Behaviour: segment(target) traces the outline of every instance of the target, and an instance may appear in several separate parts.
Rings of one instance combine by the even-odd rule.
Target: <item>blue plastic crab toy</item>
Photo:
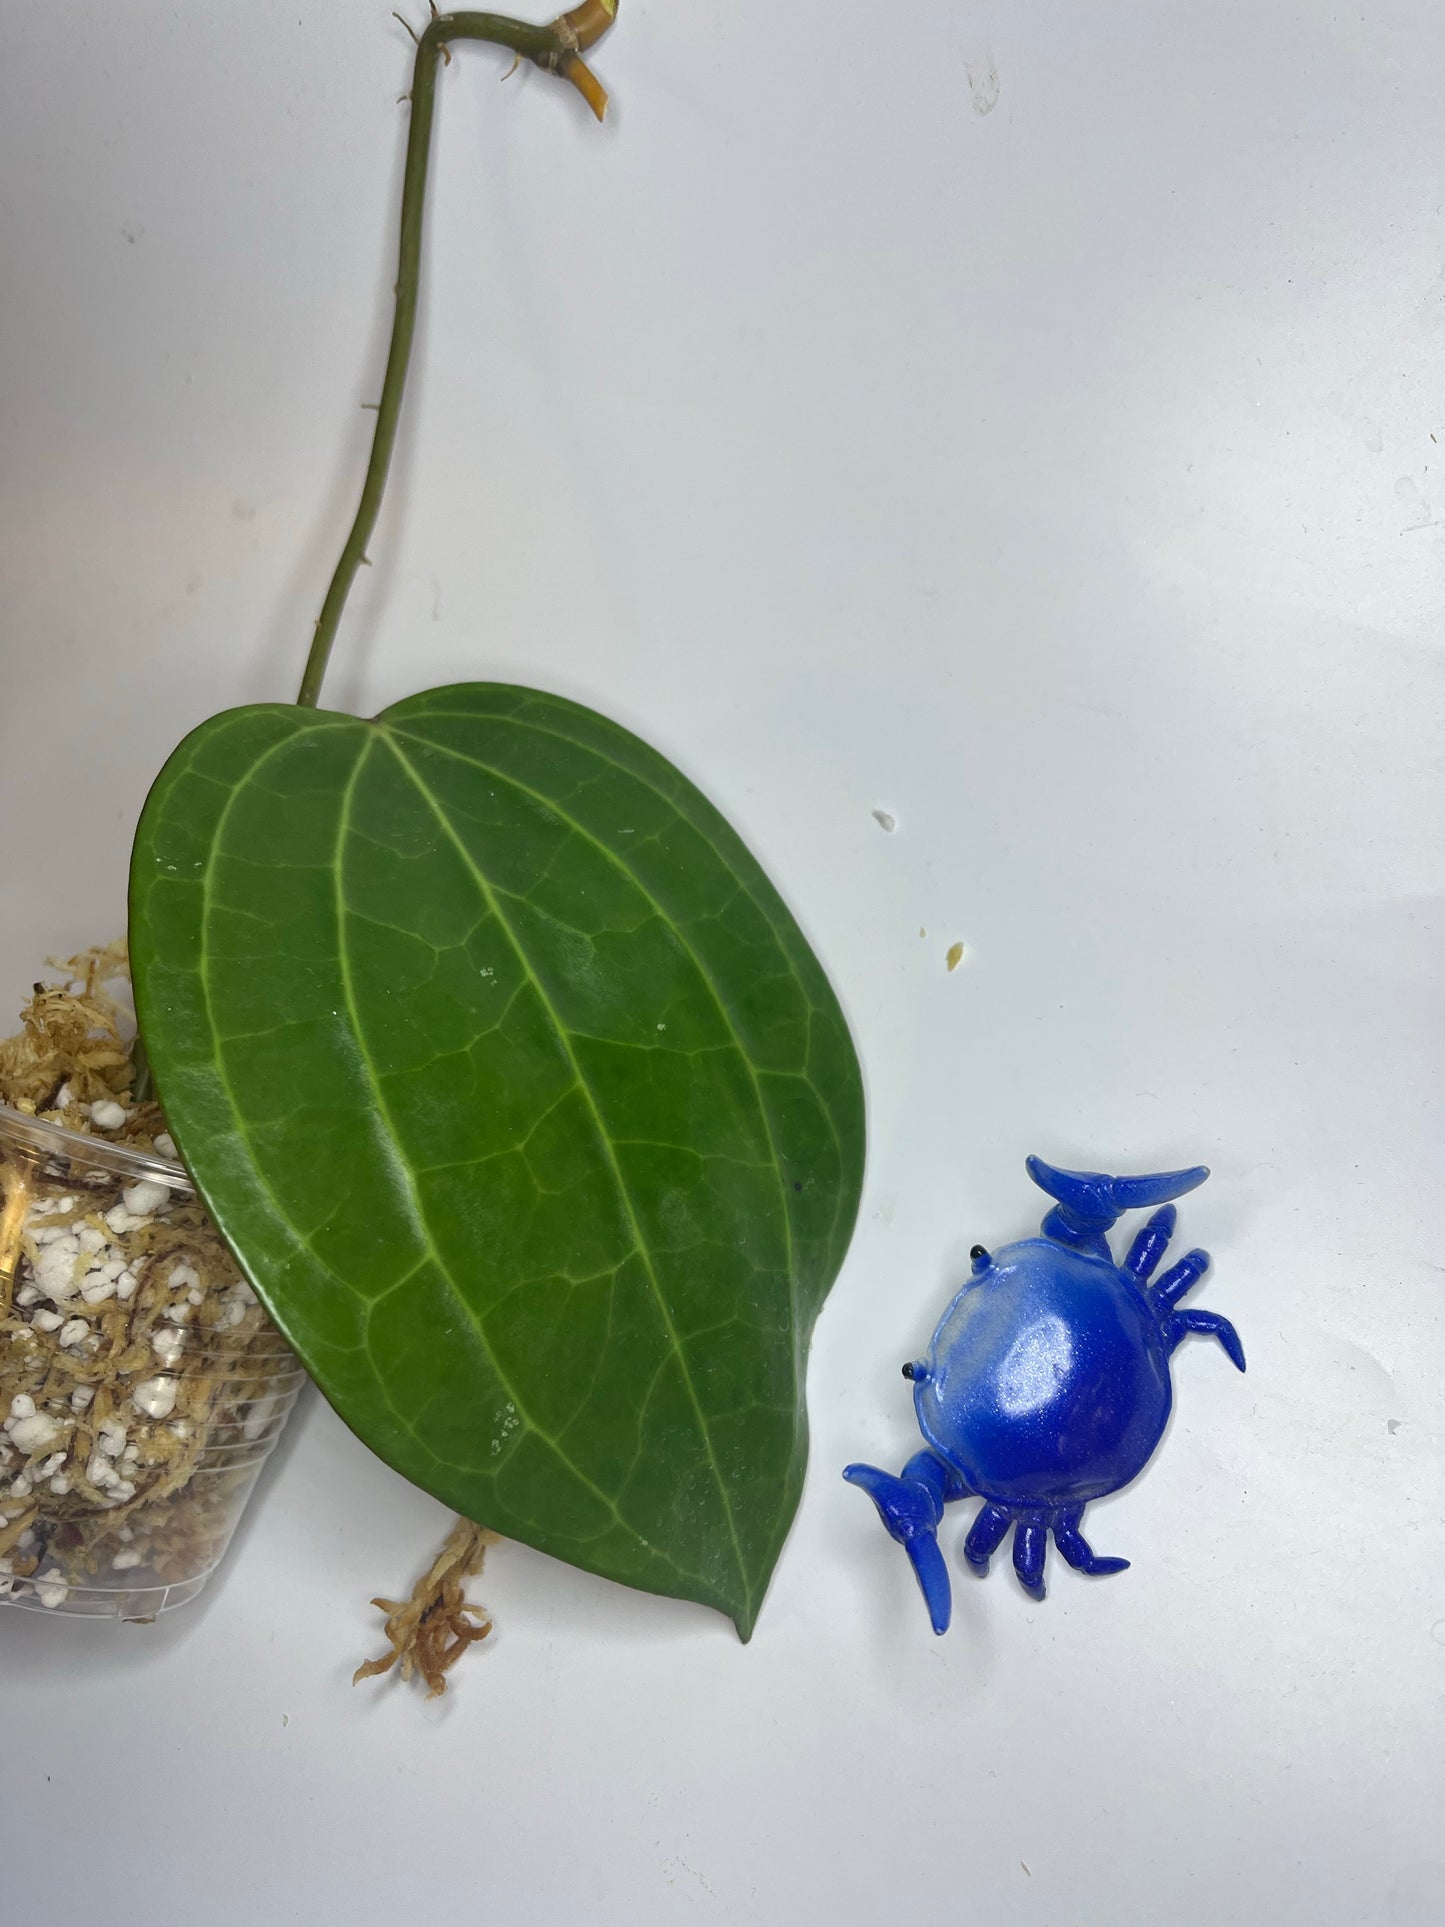
[[[909,1554],[937,1634],[948,1630],[952,1587],[936,1535],[946,1502],[979,1495],[985,1502],[965,1540],[964,1558],[982,1573],[1012,1525],[1014,1569],[1026,1590],[1041,1600],[1048,1531],[1070,1566],[1097,1576],[1125,1570],[1128,1560],[1096,1556],[1079,1530],[1085,1504],[1129,1483],[1148,1462],[1164,1430],[1173,1399],[1168,1358],[1189,1331],[1214,1335],[1241,1373],[1246,1361],[1236,1329],[1224,1316],[1175,1308],[1208,1267],[1208,1253],[1194,1249],[1151,1284],[1176,1225],[1172,1201],[1204,1182],[1207,1168],[1125,1178],[1058,1170],[1030,1156],[1028,1175],[1057,1202],[1042,1222],[1042,1235],[990,1253],[979,1245],[971,1251],[973,1276],[946,1309],[924,1360],[903,1365],[927,1447],[907,1462],[900,1477],[858,1463],[842,1475],[871,1496],[888,1532]],[[1105,1234],[1124,1211],[1161,1205],[1139,1233],[1121,1267],[1115,1265]]]

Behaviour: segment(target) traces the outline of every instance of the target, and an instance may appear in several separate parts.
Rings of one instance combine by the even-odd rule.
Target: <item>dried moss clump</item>
[[[157,1138],[166,1136],[159,1104],[133,1101],[137,1067],[134,1055],[135,1024],[129,1006],[130,977],[127,947],[123,941],[50,966],[56,983],[35,982],[31,999],[21,1011],[21,1031],[0,1041],[0,1104],[75,1131],[92,1131],[94,1106],[101,1105],[103,1119],[114,1114],[104,1106],[118,1106],[126,1114],[119,1123],[98,1133],[110,1141],[145,1150],[155,1150]],[[166,1137],[164,1155],[174,1158],[174,1147]]]
[[[353,1675],[353,1685],[368,1677],[385,1674],[400,1660],[402,1680],[409,1681],[418,1671],[429,1687],[428,1700],[446,1692],[446,1674],[468,1648],[492,1632],[491,1622],[465,1600],[465,1580],[481,1571],[487,1547],[497,1542],[499,1535],[459,1518],[435,1561],[404,1603],[378,1597],[371,1603],[387,1614],[384,1630],[393,1650],[383,1656],[363,1663]]]

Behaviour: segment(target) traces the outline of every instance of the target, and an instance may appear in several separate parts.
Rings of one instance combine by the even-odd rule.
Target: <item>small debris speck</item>
[[[965,945],[961,942],[955,942],[946,953],[946,967],[950,973],[956,970],[965,953]]]
[[[893,814],[883,809],[874,809],[871,813],[873,818],[885,833],[893,833],[897,827],[897,819]]]

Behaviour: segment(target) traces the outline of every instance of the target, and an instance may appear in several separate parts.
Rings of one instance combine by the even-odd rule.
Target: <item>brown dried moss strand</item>
[[[487,1550],[500,1536],[459,1517],[431,1567],[415,1584],[408,1602],[374,1598],[371,1603],[387,1615],[383,1630],[392,1647],[386,1655],[364,1662],[353,1674],[353,1683],[387,1673],[400,1661],[403,1682],[419,1672],[429,1687],[428,1700],[446,1691],[446,1675],[470,1645],[484,1639],[492,1630],[492,1622],[465,1600],[465,1580],[481,1571]]]
[[[0,1246],[0,1319],[7,1317],[12,1307],[15,1274],[22,1251],[23,1228],[31,1203],[31,1168],[28,1162],[16,1160],[0,1168]]]

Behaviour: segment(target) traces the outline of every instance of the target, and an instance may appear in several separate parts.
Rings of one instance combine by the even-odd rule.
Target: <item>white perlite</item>
[[[13,1419],[6,1428],[15,1447],[27,1456],[48,1450],[61,1435],[60,1422],[42,1413]]]
[[[63,1604],[69,1593],[69,1586],[60,1568],[52,1567],[35,1582],[35,1592],[43,1607],[53,1609]]]
[[[79,1287],[75,1274],[81,1254],[78,1238],[63,1232],[52,1241],[38,1247],[33,1267],[34,1279],[43,1294],[56,1303],[72,1297]]]
[[[168,1186],[149,1180],[142,1180],[122,1191],[122,1199],[125,1209],[137,1219],[144,1219],[170,1200],[171,1193]]]
[[[133,1404],[148,1417],[158,1420],[167,1418],[175,1408],[177,1393],[177,1380],[171,1376],[161,1374],[136,1384],[131,1395]]]
[[[151,1347],[160,1363],[167,1367],[174,1367],[179,1361],[185,1349],[184,1333],[172,1326],[164,1326],[156,1329],[151,1336]]]

